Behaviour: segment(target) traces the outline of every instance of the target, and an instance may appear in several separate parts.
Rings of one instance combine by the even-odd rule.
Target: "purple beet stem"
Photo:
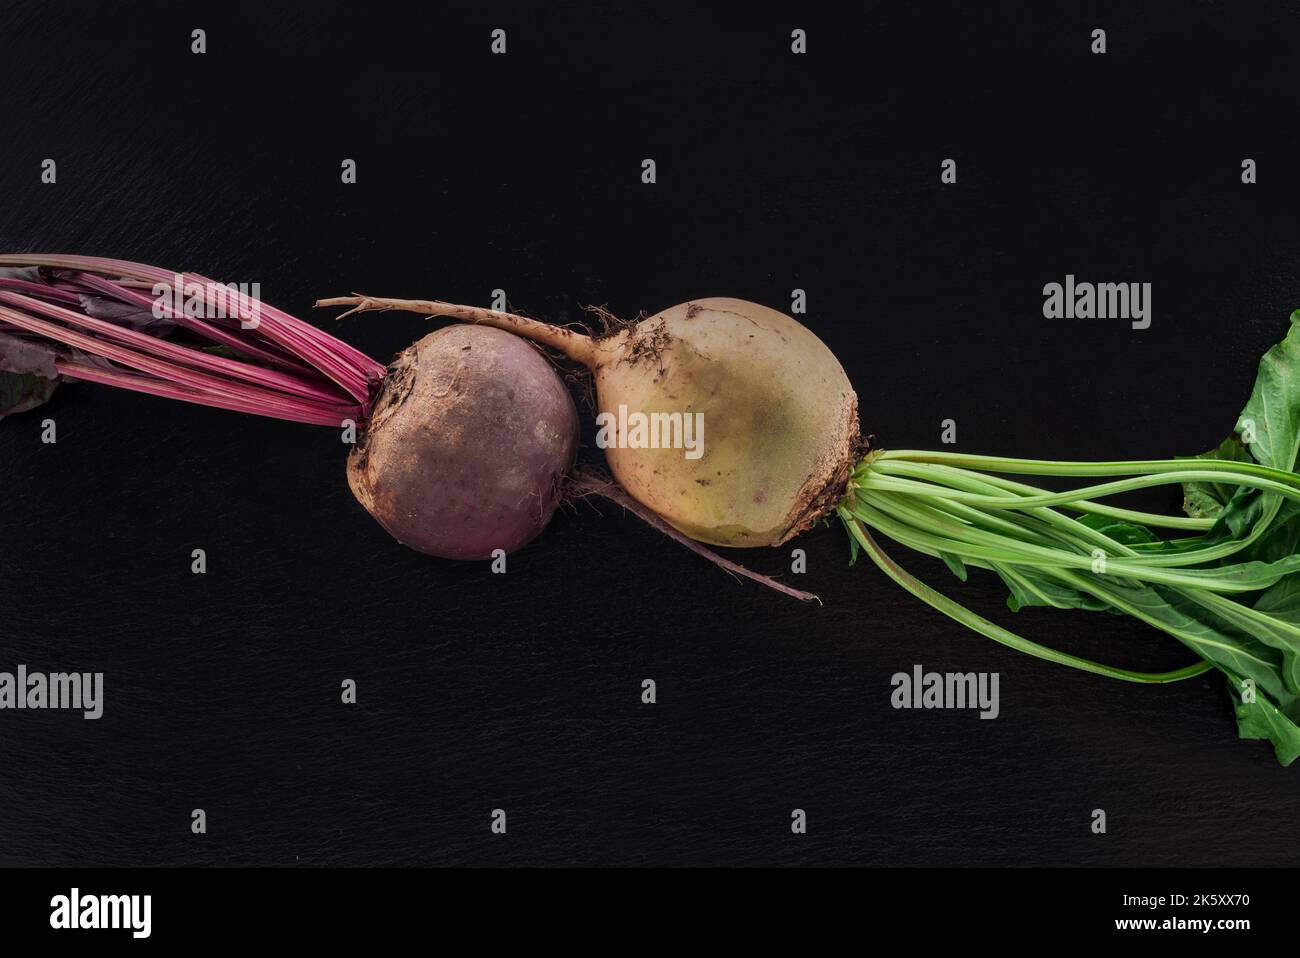
[[[239,298],[248,315],[217,319],[197,318],[159,302],[161,315],[199,338],[232,349],[240,358],[234,359],[90,315],[79,293],[110,299],[151,312],[156,298],[143,292],[156,284],[198,286],[206,306],[219,307],[224,288],[204,277],[121,260],[65,255],[0,255],[0,267],[36,267],[57,272],[48,284],[0,277],[0,329],[61,347],[56,369],[71,377],[200,404],[300,422],[339,427],[348,418],[363,426],[368,419],[373,385],[383,377],[386,368],[347,344],[305,322],[251,297]]]

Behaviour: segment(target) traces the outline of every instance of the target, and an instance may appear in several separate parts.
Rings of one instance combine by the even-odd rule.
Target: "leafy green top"
[[[1191,458],[1134,462],[1055,462],[915,451],[875,451],[860,463],[838,511],[849,532],[854,558],[863,549],[889,577],[937,609],[990,638],[1032,655],[1128,681],[1169,682],[1216,669],[1226,676],[1242,738],[1269,740],[1282,765],[1300,758],[1300,476],[1295,472],[1300,445],[1300,309],[1283,341],[1264,354],[1252,394],[1231,435],[1213,450]],[[943,561],[962,580],[970,565],[995,571],[1008,586],[1012,611],[1033,605],[1130,615],[1175,637],[1199,657],[1198,663],[1169,673],[1141,673],[1088,661],[1037,644],[999,627],[915,579],[883,552],[868,529]],[[1182,484],[1186,517],[1137,512],[1098,501],[1118,493],[1161,484]],[[1057,493],[1005,478],[1007,474],[1083,477],[1131,477]],[[1181,530],[1181,537],[1159,538],[1152,528]]]

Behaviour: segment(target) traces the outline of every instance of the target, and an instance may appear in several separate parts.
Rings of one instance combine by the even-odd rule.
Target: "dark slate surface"
[[[1044,457],[1121,458],[1196,452],[1219,442],[1247,397],[1258,358],[1300,304],[1294,4],[1089,4],[1062,16],[1019,5],[876,5],[860,16],[813,16],[802,5],[724,16],[584,3],[531,11],[464,2],[395,13],[248,5],[9,3],[0,14],[0,87],[6,92],[0,167],[0,248],[111,254],[261,285],[265,299],[303,316],[316,296],[353,290],[482,302],[496,286],[533,314],[569,322],[590,302],[629,316],[702,295],[735,295],[786,308],[792,287],[808,289],[810,325],[841,358],[861,394],[864,426],[889,447],[935,447],[941,419],[957,420],[961,450]],[[1239,742],[1222,682],[1209,676],[1162,689],[1117,684],[1028,659],[989,643],[921,606],[866,565],[848,569],[844,534],[830,527],[804,537],[818,609],[734,581],[614,509],[567,511],[501,575],[416,555],[393,544],[349,496],[337,434],[80,386],[63,390],[43,414],[58,420],[58,445],[39,444],[40,414],[0,421],[0,668],[104,670],[107,714],[96,723],[60,713],[0,712],[0,864],[364,864],[469,863],[1294,864],[1300,769],[1279,769],[1267,745]],[[1155,669],[1188,661],[1172,639],[1109,615],[1006,611],[1001,587],[980,573],[962,587],[938,564],[912,557],[910,565],[981,612],[1077,653]],[[1120,321],[1044,320],[1040,287],[1065,276],[1154,283],[1154,325],[1139,333]],[[912,667],[1000,672],[1002,716],[892,710],[889,676]],[[392,314],[332,327],[377,358],[391,355],[427,329],[419,319]],[[493,839],[486,822],[494,807],[509,811],[509,836]],[[488,31],[508,29],[509,55],[488,56]],[[788,53],[791,28],[809,30],[810,54]],[[941,158],[958,159],[959,184],[939,185]],[[784,556],[761,552],[742,559],[780,573]],[[641,679],[658,681],[659,705],[639,705]],[[1087,52],[1092,28],[1108,30],[1109,54]],[[359,682],[359,705],[339,704],[341,679]],[[359,161],[359,184],[339,184],[342,158]],[[191,549],[208,550],[210,573],[190,575]],[[1258,160],[1259,184],[1239,183],[1242,157]],[[793,807],[808,810],[809,834],[789,834]],[[639,183],[642,158],[658,160],[659,184]],[[192,28],[208,30],[208,54],[189,54]],[[190,835],[189,812],[207,810],[209,834]],[[1091,809],[1107,810],[1109,834],[1090,834]],[[58,185],[38,181],[44,157],[58,160]]]

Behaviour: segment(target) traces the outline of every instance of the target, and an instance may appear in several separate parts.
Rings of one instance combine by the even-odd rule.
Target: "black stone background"
[[[50,2],[0,6],[0,249],[114,255],[261,285],[264,297],[385,359],[429,329],[420,318],[390,314],[336,323],[309,308],[315,297],[352,291],[481,302],[501,286],[513,305],[556,322],[577,321],[586,302],[629,316],[705,295],[735,295],[787,309],[792,288],[808,290],[806,322],[840,357],[860,393],[864,427],[889,447],[936,447],[943,418],[958,421],[959,450],[1057,458],[1137,458],[1199,452],[1223,438],[1248,396],[1257,361],[1299,305],[1296,3],[858,4],[839,12],[796,3],[715,11],[603,3],[362,5]],[[864,562],[849,569],[844,533],[828,527],[801,538],[820,609],[735,581],[613,508],[568,510],[500,576],[401,549],[351,499],[337,433],[84,386],[64,388],[42,413],[0,421],[0,668],[105,671],[106,714],[96,723],[64,713],[0,712],[0,864],[1184,864],[1294,864],[1300,769],[1280,769],[1266,743],[1240,742],[1220,678],[1143,688],[1076,673],[1004,650],[923,607]],[[1135,622],[1077,612],[1007,611],[1001,584],[978,572],[963,586],[937,563],[894,549],[904,563],[979,612],[1075,653],[1154,670],[1189,661],[1177,643]],[[1003,715],[892,710],[889,676],[912,668],[999,671]],[[1088,280],[1153,282],[1154,324],[1042,318],[1042,286],[1069,273]],[[787,568],[784,552],[736,556],[772,574]],[[488,813],[508,810],[509,836],[489,835]],[[508,30],[509,54],[489,55],[492,28]],[[58,420],[58,445],[39,444],[43,416]],[[641,679],[658,681],[659,704],[639,704]],[[190,574],[191,549],[208,550],[209,574]],[[939,184],[942,158],[958,160],[958,184]],[[790,54],[792,28],[808,30],[809,54]],[[340,184],[342,158],[358,160],[359,184]],[[790,835],[793,807],[808,811],[809,834]],[[358,681],[359,704],[339,704],[342,679]],[[1258,185],[1239,182],[1243,157],[1259,162]],[[1092,28],[1107,29],[1109,53],[1089,53]],[[659,183],[640,183],[642,158],[658,160]],[[207,29],[208,54],[188,52],[193,28]],[[43,158],[58,160],[58,184],[39,183]],[[1092,809],[1107,810],[1109,834],[1090,833]],[[188,828],[195,807],[208,812],[206,836]],[[1173,490],[1136,501],[1176,509]]]

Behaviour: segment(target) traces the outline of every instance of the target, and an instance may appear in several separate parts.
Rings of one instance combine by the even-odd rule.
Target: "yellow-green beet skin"
[[[829,349],[812,332],[788,316],[758,304],[730,298],[706,298],[673,306],[623,331],[596,341],[594,370],[598,408],[614,422],[605,453],[614,477],[631,495],[691,538],[716,545],[742,547],[778,545],[809,526],[842,491],[858,447],[857,399],[844,371]],[[619,432],[620,407],[631,413],[702,414],[702,455],[691,459],[684,448],[629,448],[630,428]]]

